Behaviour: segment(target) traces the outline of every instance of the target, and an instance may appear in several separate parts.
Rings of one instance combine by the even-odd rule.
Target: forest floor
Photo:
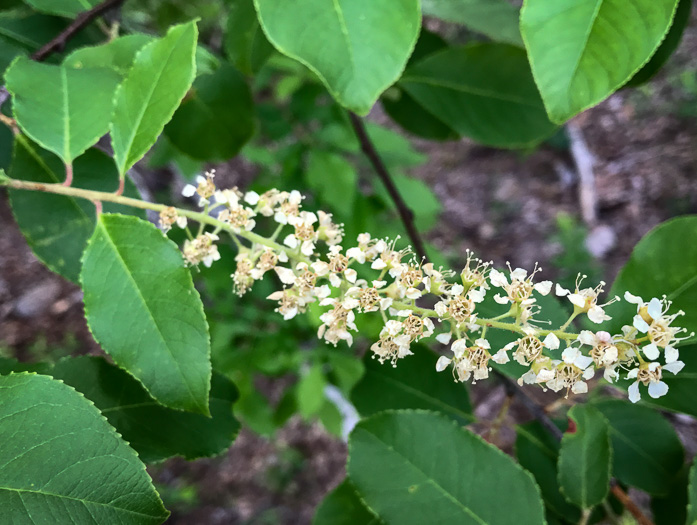
[[[438,224],[427,237],[447,254],[463,254],[467,247],[495,263],[530,268],[539,262],[547,278],[571,278],[562,272],[560,260],[574,261],[574,270],[596,275],[610,284],[640,238],[652,228],[672,216],[697,212],[697,52],[697,21],[694,15],[680,48],[658,77],[642,88],[622,91],[572,121],[594,161],[594,185],[580,184],[575,161],[567,151],[547,146],[525,154],[482,147],[465,140],[438,144],[415,140],[416,147],[428,155],[429,162],[411,173],[432,186],[444,207]],[[320,425],[291,420],[272,440],[243,430],[229,451],[220,457],[189,462],[175,459],[150,469],[167,504],[175,511],[169,522],[176,525],[221,524],[308,524],[318,503],[344,476],[346,445],[324,431]],[[49,353],[101,353],[85,325],[79,289],[47,270],[32,254],[17,228],[4,196],[0,198],[0,350],[22,359],[40,358]],[[479,418],[494,420],[505,397],[502,389],[478,385],[472,391]],[[693,420],[674,419],[689,452],[694,455],[697,441]],[[527,419],[525,410],[514,405],[506,423]],[[514,432],[504,428],[498,442],[503,449],[510,448]],[[581,186],[587,190],[583,199],[579,195]],[[371,118],[383,120],[379,110]]]

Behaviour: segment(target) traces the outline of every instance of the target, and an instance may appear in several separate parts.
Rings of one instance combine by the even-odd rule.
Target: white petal
[[[570,292],[569,290],[564,288],[558,284],[556,284],[555,288],[555,292],[557,296],[565,296],[569,294]]]
[[[628,372],[626,377],[631,379],[632,378],[636,378],[638,375],[639,370],[640,369],[637,368],[633,369]]]
[[[508,303],[508,299],[507,297],[503,297],[499,294],[496,294],[494,297],[494,301],[498,303],[499,304],[506,304]]]
[[[662,369],[670,372],[674,374],[678,373],[682,370],[684,366],[684,362],[680,361],[675,361],[670,363],[663,366]]]
[[[253,206],[257,204],[259,202],[259,198],[260,198],[258,193],[254,191],[250,191],[246,193],[244,200],[249,204]]]
[[[588,391],[588,387],[586,383],[582,381],[577,381],[573,386],[571,391],[575,394],[580,394],[589,392]]]
[[[543,341],[543,345],[548,348],[554,350],[558,349],[560,344],[560,342],[558,338],[555,334],[551,333],[549,333],[545,338]]]
[[[386,263],[383,259],[379,258],[378,257],[371,265],[371,269],[381,270],[385,268],[386,268],[387,264]]]
[[[649,330],[649,326],[640,315],[638,315],[638,314],[634,316],[633,321],[633,326],[638,330],[643,333],[645,333]]]
[[[181,228],[186,228],[187,224],[187,218],[183,216],[179,216],[178,218],[177,216],[176,222],[177,226]]]
[[[508,355],[504,349],[501,349],[493,355],[491,359],[495,362],[499,364],[504,364],[510,361],[510,359]]]
[[[584,370],[582,376],[585,380],[589,380],[593,378],[595,374],[595,370],[593,367],[589,367]]]
[[[290,234],[285,237],[283,244],[291,248],[296,248],[298,244],[298,239],[292,234]]]
[[[639,305],[643,305],[644,302],[642,298],[634,295],[629,292],[625,292],[624,297],[627,302]]]
[[[289,259],[287,253],[284,251],[280,251],[278,255],[278,260],[281,262],[285,263],[289,261]]]
[[[586,298],[583,296],[579,294],[569,294],[568,297],[569,301],[576,306],[580,308],[584,308],[586,304]]]
[[[675,348],[671,346],[667,346],[664,351],[666,364],[667,363],[668,364],[675,362],[679,357],[679,351]]]
[[[574,347],[567,347],[562,353],[562,359],[565,363],[569,364],[573,364],[578,357],[581,356],[580,350]]]
[[[612,368],[606,368],[603,375],[605,380],[611,383],[615,381],[619,378],[619,375],[617,371]]]
[[[596,305],[590,308],[587,314],[589,319],[596,324],[600,324],[606,321],[611,319],[611,317],[606,315],[602,307]]]
[[[538,283],[534,285],[534,289],[541,294],[545,296],[549,294],[551,290],[553,282],[548,280],[547,281],[543,281]]]
[[[550,381],[556,376],[555,372],[547,369],[543,369],[538,373],[536,378],[536,382],[540,383]]]
[[[504,274],[495,269],[492,269],[489,275],[490,281],[493,286],[501,287],[506,286],[508,282]]]
[[[662,313],[661,303],[660,300],[656,298],[652,298],[648,304],[647,311],[651,318],[655,320],[659,319],[661,317]]]
[[[473,302],[478,303],[482,302],[484,300],[485,296],[486,290],[482,288],[478,288],[480,289],[472,289],[468,292],[468,296]]]
[[[329,273],[329,264],[323,261],[317,261],[313,263],[312,262],[311,266],[314,271],[317,275],[318,276],[323,276]]]
[[[653,344],[649,344],[642,348],[642,350],[644,354],[647,358],[651,360],[655,360],[659,358],[660,352],[658,348],[655,344],[651,343]]]
[[[275,267],[274,269],[279,277],[282,283],[287,284],[295,284],[295,275],[291,269],[282,267]]]
[[[521,268],[517,268],[511,272],[511,278],[516,280],[523,281],[527,276],[527,270]]]
[[[182,195],[185,197],[192,197],[196,192],[197,188],[194,186],[190,184],[186,184],[182,190]]]
[[[455,284],[451,287],[450,291],[450,295],[461,295],[464,291],[464,287],[460,284]]]
[[[637,403],[640,399],[639,384],[638,382],[634,382],[633,384],[629,386],[628,390],[628,394],[629,400],[633,403]]]
[[[435,339],[440,343],[445,345],[449,344],[449,343],[451,339],[452,335],[451,331],[446,333],[442,333],[438,335],[437,335]]]
[[[450,359],[445,356],[441,356],[438,360],[436,364],[436,369],[439,373],[440,372],[446,369],[451,362],[451,359]]]
[[[648,387],[649,395],[653,398],[658,398],[664,395],[668,392],[668,385],[661,381],[657,382],[651,382]]]
[[[314,251],[315,245],[313,241],[307,240],[302,243],[301,249],[301,253],[309,257],[313,255]]]
[[[345,276],[347,281],[351,283],[355,283],[357,278],[357,274],[356,270],[349,268],[344,273]]]
[[[582,355],[578,355],[580,356],[577,356],[573,363],[574,365],[583,370],[585,370],[593,361],[592,357]]]
[[[593,346],[595,345],[595,336],[592,331],[586,330],[582,330],[577,338],[581,343],[586,345]]]

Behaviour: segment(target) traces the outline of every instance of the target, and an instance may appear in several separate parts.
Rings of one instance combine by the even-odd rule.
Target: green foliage
[[[608,422],[598,409],[586,404],[573,406],[568,415],[575,425],[567,431],[562,439],[558,462],[558,478],[562,492],[567,500],[584,509],[588,509],[602,502],[608,494],[611,472],[612,452]]]
[[[447,417],[432,412],[407,410],[384,412],[361,421],[352,432],[349,443],[348,474],[363,500],[383,521],[407,525],[429,523],[469,525],[486,523],[526,525],[544,523],[543,505],[538,488],[530,474],[526,472],[509,457],[474,434],[460,427]],[[498,497],[492,499],[491,494],[506,495],[506,504],[502,505]],[[442,443],[447,443],[447,452],[443,453]]]
[[[473,31],[481,33],[494,40],[522,46],[523,42],[520,35],[518,20],[519,16],[518,9],[505,0],[422,0],[422,8],[424,15],[436,17],[451,22],[462,24]]]
[[[201,302],[178,248],[152,225],[137,218],[103,213],[85,251],[81,276],[87,322],[95,338],[120,366],[136,377],[156,400],[168,407],[209,415],[209,394],[211,373],[209,336]]]
[[[339,103],[350,110],[362,115],[367,114],[382,92],[399,78],[416,42],[420,27],[420,10],[418,0],[384,0],[378,3],[371,0],[339,0],[332,2],[317,0],[289,3],[282,0],[254,0],[261,25],[267,37],[277,50],[309,67],[322,80]]]
[[[606,400],[592,405],[602,412],[608,422],[613,453],[613,475],[621,482],[638,488],[651,494],[666,495],[670,490],[674,480],[682,468],[684,457],[683,447],[674,429],[659,413],[646,407],[619,400]]]
[[[22,373],[0,376],[0,438],[3,444],[0,450],[0,498],[4,520],[11,523],[113,523],[160,524],[168,515],[138,456],[119,436],[90,401],[68,386],[47,376]]]
[[[551,120],[561,123],[606,98],[631,78],[652,56],[669,30],[678,0],[636,0],[629,10],[624,0],[573,0],[552,4],[546,0],[526,0],[521,13],[521,32],[529,55],[533,73]]]
[[[338,486],[326,496],[318,508],[313,521],[313,525],[379,525],[381,522],[363,503],[356,492],[349,479],[347,478]]]
[[[82,12],[90,9],[99,3],[99,0],[24,0],[38,11],[50,14],[60,15],[72,18]]]
[[[136,33],[117,38],[103,45],[80,48],[68,55],[63,62],[64,66],[80,69],[85,68],[102,68],[107,67],[114,70],[123,77],[127,75],[136,58],[138,52],[147,44],[152,42],[153,38],[144,34]]]
[[[396,409],[426,409],[440,412],[463,424],[471,423],[473,419],[472,410],[466,385],[456,383],[445,373],[438,373],[435,368],[438,356],[426,347],[416,347],[413,355],[405,359],[395,368],[389,363],[380,364],[378,360],[373,359],[369,351],[364,358],[365,374],[351,392],[351,400],[361,415],[369,416],[385,410]]]
[[[148,44],[139,51],[128,74],[117,91],[111,126],[112,145],[116,162],[121,177],[152,147],[166,124],[171,118],[193,82],[195,74],[194,54],[196,49],[197,31],[195,21],[185,24],[172,27],[165,37]]]
[[[259,71],[274,50],[261,29],[256,13],[253,0],[232,0],[226,28],[224,46],[225,51],[231,63],[246,75],[254,75]]]
[[[250,139],[254,131],[254,118],[252,97],[244,77],[229,64],[223,63],[214,73],[198,76],[190,92],[165,128],[164,133],[174,146],[180,151],[191,158],[204,161],[226,160],[235,156],[243,145]]]
[[[549,120],[534,82],[524,51],[512,45],[493,44],[476,44],[443,50],[421,60],[408,68],[399,84],[414,100],[456,132],[487,145],[502,147],[522,147],[537,143],[553,134],[556,127]],[[498,64],[495,69],[490,64]]]
[[[82,255],[88,240],[94,230],[96,222],[95,207],[91,202],[71,197],[38,192],[11,190],[10,200],[15,218],[33,253],[53,271],[74,282],[78,282]],[[10,173],[13,178],[45,183],[60,183],[64,177],[64,167],[59,159],[52,154],[39,148],[23,136],[19,136],[15,142],[13,160]],[[73,167],[74,177],[74,186],[92,190],[113,191],[117,186],[118,175],[109,156],[96,149],[91,149],[75,160]],[[108,212],[130,214],[145,218],[144,211],[105,202],[104,210]],[[138,191],[130,180],[126,179],[124,195],[132,197],[139,197]]]
[[[689,478],[688,494],[687,521],[687,525],[694,525],[697,521],[697,467],[694,462],[690,469]]]
[[[515,453],[520,465],[533,474],[540,488],[546,508],[556,516],[576,524],[580,517],[580,511],[578,507],[569,503],[563,495],[559,487],[557,465],[560,447],[560,443],[552,436],[537,422],[534,422],[516,426],[517,438],[515,444]]]
[[[324,393],[324,389],[327,384],[321,366],[314,365],[306,374],[302,376],[297,386],[296,392],[297,404],[299,413],[305,418],[309,418],[317,414],[324,404],[325,400]]]
[[[118,84],[118,77],[105,69],[78,69],[36,63],[20,56],[10,67],[5,75],[8,90],[13,96],[13,105],[15,117],[20,128],[37,143],[60,157],[65,164],[69,164],[97,141],[108,130],[115,90]]]
[[[216,372],[212,377],[209,408],[212,417],[173,410],[157,403],[147,392],[139,382],[123,370],[108,363],[102,358],[86,356],[61,360],[47,373],[73,387],[95,404],[109,422],[138,453],[142,461],[149,463],[160,461],[173,456],[182,456],[189,460],[217,455],[228,448],[239,431],[239,423],[232,415],[232,406],[239,395],[233,383]]]
[[[697,331],[697,312],[694,306],[697,302],[697,215],[676,218],[665,222],[650,231],[635,247],[629,260],[620,272],[609,294],[622,296],[626,290],[647,300],[653,297],[661,298],[664,294],[672,303],[671,314],[683,309],[686,315],[679,317],[679,325],[686,328],[688,332]],[[621,328],[621,324],[631,324],[630,321],[636,313],[634,305],[621,300],[608,309],[614,320],[609,323],[611,331]],[[692,342],[697,341],[697,336],[688,340]]]
[[[332,204],[332,208],[343,217],[351,217],[356,197],[358,177],[357,173],[353,165],[339,155],[320,150],[314,150],[310,152],[307,165],[306,176],[308,184],[320,198]]]

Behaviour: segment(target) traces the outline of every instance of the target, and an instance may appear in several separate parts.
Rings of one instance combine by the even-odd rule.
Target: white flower
[[[450,359],[445,356],[441,356],[438,360],[436,364],[436,369],[439,373],[440,372],[444,370],[448,367],[451,362],[451,359]]]
[[[560,342],[558,338],[555,334],[551,333],[549,333],[542,342],[544,346],[550,349],[555,350],[559,348]]]

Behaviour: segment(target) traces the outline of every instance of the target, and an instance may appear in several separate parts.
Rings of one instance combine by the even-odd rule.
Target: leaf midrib
[[[405,76],[398,82],[403,85],[410,82],[423,84],[440,88],[444,88],[463,93],[522,105],[537,110],[541,109],[541,105],[537,105],[524,99],[520,99],[514,96],[508,96],[493,92],[484,89],[474,88],[468,85],[454,83],[438,79],[416,76]]]
[[[47,497],[52,497],[74,501],[81,503],[87,508],[91,505],[102,507],[135,515],[153,519],[161,519],[163,515],[151,515],[117,506],[113,506],[105,503],[58,494],[48,492],[40,490],[22,489],[0,486],[0,491],[3,490],[20,494],[26,493],[30,494],[41,495]]]

